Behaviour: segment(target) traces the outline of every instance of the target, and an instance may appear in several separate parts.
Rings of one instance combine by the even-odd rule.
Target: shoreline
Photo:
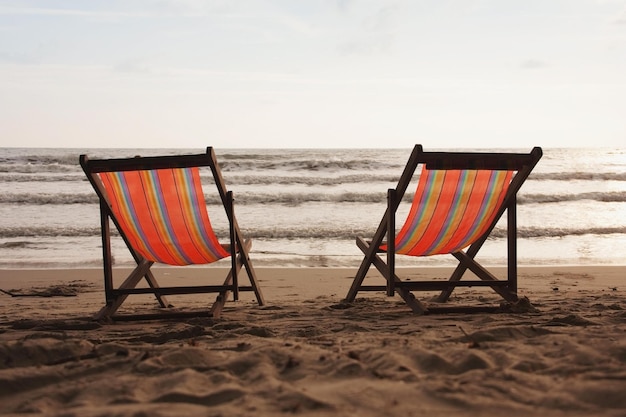
[[[268,306],[280,306],[284,304],[306,302],[320,298],[328,298],[335,302],[340,302],[345,298],[356,273],[356,268],[338,268],[320,267],[314,268],[263,267],[255,269],[261,290]],[[102,306],[104,298],[102,269],[97,268],[53,269],[0,269],[0,289],[6,291],[58,291],[79,292],[81,303],[76,305],[67,298],[58,302],[59,307],[75,311],[80,311],[94,313]],[[518,267],[518,296],[527,297],[533,302],[535,298],[556,292],[563,294],[584,290],[593,291],[626,291],[625,270],[623,266],[528,266]],[[228,267],[152,267],[153,273],[161,286],[205,285],[221,283],[227,274]],[[397,268],[399,277],[409,280],[447,280],[454,267],[405,267]],[[213,299],[215,294],[185,294],[167,297],[176,306],[202,306],[208,298]],[[496,303],[502,300],[489,288],[456,288],[453,294],[467,295],[471,303],[471,297],[491,299]],[[123,305],[136,306],[143,304],[152,307],[154,295],[133,295]],[[372,265],[365,279],[364,284],[383,285],[385,281]],[[359,292],[358,298],[377,298],[389,301],[401,301],[399,295],[389,298],[381,292]],[[113,268],[114,284],[118,285],[130,272],[132,268]],[[253,292],[241,292],[240,301],[252,304],[255,300]],[[36,307],[37,297],[24,297],[21,302],[24,307]],[[497,277],[505,277],[506,266],[488,268]],[[426,300],[437,292],[416,292],[416,297]],[[239,278],[242,285],[248,285],[247,277],[243,269]],[[239,305],[230,296],[227,305]],[[467,279],[474,278],[469,270],[466,274]],[[57,316],[57,312],[49,310],[48,315]],[[0,294],[0,297],[11,298],[6,294]],[[137,287],[145,287],[144,280]]]
[[[82,279],[92,282],[98,282],[102,277],[102,267],[90,267],[70,268],[60,267],[58,268],[0,268],[0,286],[10,286],[20,282],[29,283],[47,280],[59,280],[64,278],[73,280]],[[518,266],[518,279],[520,287],[524,287],[524,279],[533,279],[533,273],[543,276],[547,274],[563,274],[572,273],[592,275],[597,279],[604,280],[611,280],[618,279],[620,275],[626,275],[626,265],[612,265],[601,264],[597,265],[554,265]],[[349,267],[254,267],[260,280],[284,279],[289,278],[298,281],[302,275],[311,276],[327,275],[332,276],[352,276],[356,275],[357,268]],[[170,276],[187,279],[194,281],[206,276],[212,277],[224,274],[229,268],[220,266],[212,266],[204,267],[200,266],[182,267],[156,266],[151,269],[157,277],[164,278]],[[417,276],[426,277],[430,276],[436,279],[445,279],[448,273],[453,270],[454,266],[438,266],[416,267],[397,267],[400,277],[407,277]],[[506,266],[486,267],[497,276],[503,276],[506,272]],[[133,269],[128,267],[113,268],[114,278],[128,273]],[[372,265],[366,277],[379,277],[382,281],[382,277]]]

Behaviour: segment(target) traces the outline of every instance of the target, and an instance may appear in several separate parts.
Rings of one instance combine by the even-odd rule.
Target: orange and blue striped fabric
[[[480,170],[430,170],[423,168],[420,177],[414,199],[406,221],[396,236],[396,253],[417,256],[453,253],[459,251],[475,242],[490,226],[503,202],[514,172],[510,171]]]
[[[212,229],[206,208],[198,168],[185,168],[113,172],[103,172],[99,174],[110,202],[111,208],[130,244],[140,255],[150,261],[173,265],[204,264],[214,262],[230,255],[220,244]]]

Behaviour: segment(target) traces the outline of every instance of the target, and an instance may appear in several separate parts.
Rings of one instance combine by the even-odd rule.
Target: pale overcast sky
[[[211,0],[74,0],[0,0],[0,146],[93,147],[203,147],[210,145],[221,148],[280,147],[409,147],[418,142],[430,147],[624,146],[626,142],[626,1],[608,0]]]

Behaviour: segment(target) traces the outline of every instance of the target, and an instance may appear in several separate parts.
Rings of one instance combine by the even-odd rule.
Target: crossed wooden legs
[[[220,317],[222,311],[230,293],[235,291],[233,283],[233,277],[238,274],[245,264],[251,287],[239,287],[239,290],[253,290],[260,305],[264,305],[264,299],[257,282],[256,275],[247,255],[251,247],[251,241],[245,239],[243,247],[236,256],[235,273],[232,267],[222,285],[183,287],[160,287],[150,269],[154,262],[140,260],[137,266],[118,288],[108,290],[106,296],[106,305],[93,317],[97,320],[104,320],[113,318],[116,312],[130,294],[154,294],[161,308],[171,307],[164,295],[169,294],[208,293],[218,293],[216,300],[208,311],[200,312],[162,314],[130,315],[125,317],[133,319],[142,318],[152,318],[183,315],[209,315],[215,318]],[[149,288],[135,288],[142,278],[146,278]],[[123,317],[114,317],[118,319]]]
[[[448,281],[402,281],[394,272],[392,278],[388,264],[376,253],[376,249],[371,247],[371,243],[357,237],[357,245],[365,255],[357,274],[347,295],[345,301],[354,302],[359,291],[386,291],[387,285],[362,285],[370,265],[374,265],[383,277],[387,280],[393,279],[395,290],[415,314],[423,314],[436,311],[451,311],[451,308],[436,308],[428,307],[416,298],[411,291],[428,291],[437,290],[442,292],[433,300],[442,303],[448,300],[455,287],[462,286],[489,286],[507,301],[512,302],[517,301],[516,286],[512,284],[510,279],[504,280],[499,280],[476,261],[474,257],[483,242],[476,242],[477,246],[470,246],[467,252],[458,252],[451,254],[459,260],[459,264]],[[461,281],[462,276],[469,269],[481,280]],[[461,308],[464,311],[472,308]]]

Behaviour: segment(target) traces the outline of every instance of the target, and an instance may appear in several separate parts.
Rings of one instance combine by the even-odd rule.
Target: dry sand
[[[623,267],[520,267],[520,294],[528,297],[537,311],[415,316],[398,297],[388,298],[382,293],[363,294],[353,305],[341,304],[355,271],[347,269],[257,269],[268,306],[258,307],[249,292],[238,302],[229,302],[221,319],[202,318],[99,324],[89,318],[103,305],[101,270],[0,270],[0,288],[21,297],[0,293],[0,415],[102,416],[272,416],[290,414],[317,416],[626,416],[626,285]],[[457,304],[498,304],[501,300],[485,287],[456,290],[450,302]],[[156,276],[177,283],[199,282],[206,270],[197,268],[163,269]],[[134,296],[120,312],[152,312],[158,304],[149,296]],[[208,304],[204,295],[168,297],[177,307],[196,308]],[[404,270],[411,278],[442,277],[449,271],[442,269]],[[211,268],[209,274],[221,278],[222,269]]]

